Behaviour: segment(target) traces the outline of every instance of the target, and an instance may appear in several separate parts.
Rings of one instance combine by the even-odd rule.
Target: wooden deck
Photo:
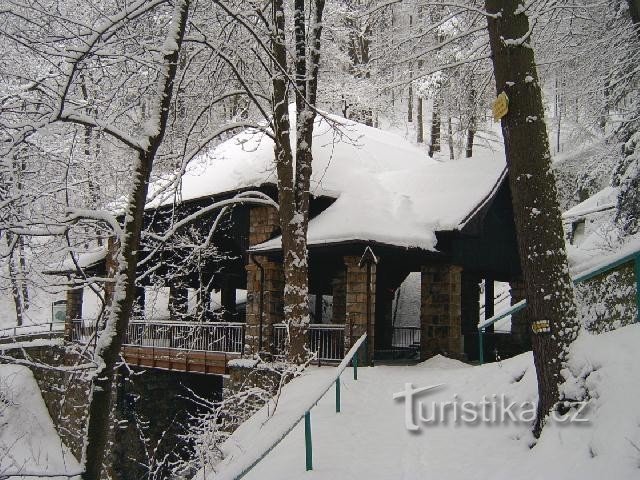
[[[201,351],[197,350],[193,351],[158,347],[124,345],[122,351],[123,357],[129,365],[141,367],[193,373],[214,374],[226,374],[229,360],[242,357],[237,353]]]

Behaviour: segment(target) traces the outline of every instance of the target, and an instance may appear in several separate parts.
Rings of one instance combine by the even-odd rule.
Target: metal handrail
[[[342,360],[344,353],[344,324],[309,324],[307,331],[309,345],[312,351],[316,352],[318,362],[336,362]],[[284,348],[286,325],[281,323],[271,325],[274,333],[273,340],[273,355],[280,355],[284,353]]]
[[[636,285],[636,322],[640,322],[640,248],[615,260],[597,265],[580,274],[573,277],[571,282],[578,284],[613,270],[618,267],[633,261],[635,264],[634,269]],[[509,308],[491,317],[478,325],[479,358],[480,364],[484,364],[483,336],[486,332],[486,328],[492,325],[499,320],[524,309],[527,305],[527,300],[523,299]]]
[[[243,353],[245,324],[236,322],[210,322],[206,323],[194,322],[153,322],[131,321],[128,325],[123,344],[128,346],[149,347],[160,347],[172,350],[207,351],[214,352]],[[73,320],[72,338],[76,341],[88,341],[94,335],[96,328],[94,319],[91,323],[85,323],[86,319]],[[210,337],[202,336],[202,332],[213,330]],[[165,330],[168,335],[162,335]]]
[[[417,326],[394,326],[393,329],[391,343],[392,347],[409,347],[416,344],[420,344],[421,334],[421,327]]]
[[[307,471],[313,469],[312,462],[311,421],[310,413],[312,409],[335,384],[336,390],[336,413],[340,413],[340,376],[351,361],[354,368],[354,380],[357,380],[358,356],[358,352],[366,340],[368,334],[364,333],[354,344],[341,362],[336,368],[334,372],[322,387],[319,394],[300,409],[300,413],[294,419],[276,439],[271,441],[270,445],[254,458],[248,466],[244,467],[240,466],[237,472],[232,471],[228,472],[222,471],[217,474],[216,479],[227,479],[240,480],[248,473],[263,459],[304,419],[305,423],[305,453],[306,467]],[[251,455],[248,451],[244,455]]]
[[[232,326],[242,326],[247,325],[243,322],[215,322],[179,321],[153,321],[135,320],[131,320],[128,325],[141,324],[148,325],[171,326],[195,326],[193,327],[202,326]]]

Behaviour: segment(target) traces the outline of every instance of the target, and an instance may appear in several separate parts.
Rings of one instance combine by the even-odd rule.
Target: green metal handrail
[[[365,343],[367,336],[365,332],[354,344],[341,362],[336,368],[325,388],[302,410],[304,412],[292,422],[286,430],[246,467],[236,474],[226,475],[221,471],[221,478],[230,478],[234,480],[239,480],[247,474],[279,444],[304,418],[305,432],[305,458],[306,470],[312,470],[313,466],[313,458],[311,428],[311,410],[335,384],[336,390],[336,412],[340,412],[341,407],[340,402],[340,379],[341,375],[348,365],[352,362],[354,380],[358,380],[358,370],[359,350]]]
[[[576,284],[586,281],[613,270],[617,267],[633,261],[636,286],[636,322],[640,322],[640,249],[625,255],[611,262],[594,267],[572,278],[573,283]],[[480,364],[484,364],[484,336],[487,328],[499,320],[524,309],[527,305],[526,299],[524,299],[505,310],[489,318],[478,325],[479,360]]]

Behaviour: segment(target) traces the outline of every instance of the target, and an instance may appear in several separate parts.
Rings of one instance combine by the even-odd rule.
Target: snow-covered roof
[[[505,171],[504,152],[477,148],[478,154],[470,159],[441,162],[429,158],[424,147],[419,148],[397,135],[338,117],[331,115],[317,118],[314,133],[311,195],[328,196],[337,199],[330,207],[310,221],[308,235],[309,246],[356,240],[371,241],[398,246],[435,250],[435,231],[456,230],[469,214],[490,194]],[[273,142],[267,135],[256,130],[248,130],[237,135],[192,161],[181,181],[180,197],[184,201],[276,183]],[[279,248],[279,239],[260,245],[258,249]],[[292,129],[292,142],[295,142],[295,129]]]
[[[106,258],[108,251],[106,246],[94,248],[85,252],[76,254],[76,260],[79,267],[83,269],[94,267],[102,263]],[[49,264],[44,273],[49,274],[62,274],[76,271],[76,265],[70,255],[67,255],[59,261]]]
[[[585,216],[594,213],[615,208],[619,190],[618,188],[609,186],[605,188],[563,213],[562,218],[566,221],[571,221]]]

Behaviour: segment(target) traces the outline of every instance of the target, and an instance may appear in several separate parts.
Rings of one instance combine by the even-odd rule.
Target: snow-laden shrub
[[[176,479],[189,479],[198,471],[215,471],[215,466],[225,457],[221,446],[237,428],[265,405],[269,404],[269,416],[273,415],[277,407],[282,387],[291,379],[300,374],[306,365],[300,366],[283,362],[257,362],[250,360],[236,361],[239,369],[244,371],[238,376],[232,373],[229,388],[224,388],[221,401],[210,401],[191,392],[193,401],[200,407],[199,413],[190,416],[184,438],[190,449],[189,456],[174,463],[172,469]]]
[[[578,306],[578,311],[586,329],[596,333],[600,333],[616,329],[634,322],[636,317],[636,288],[633,262],[626,264],[611,272],[600,275],[576,286],[576,298]]]
[[[614,174],[614,182],[620,185],[620,191],[618,200],[616,220],[619,222],[624,232],[630,235],[637,233],[640,227],[640,220],[638,216],[640,212],[640,131],[635,131],[624,145],[623,150],[624,157],[618,165]]]

